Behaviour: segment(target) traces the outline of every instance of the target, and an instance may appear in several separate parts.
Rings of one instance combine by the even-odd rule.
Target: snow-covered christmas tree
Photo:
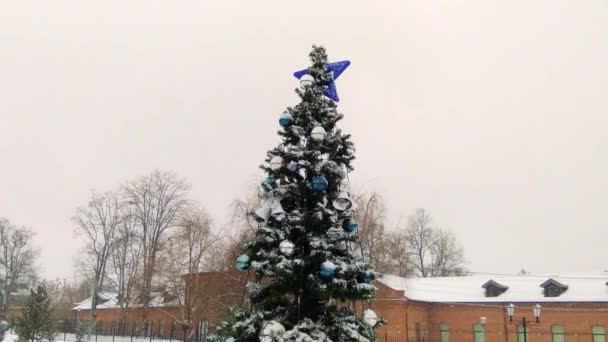
[[[285,111],[279,118],[281,143],[267,152],[267,157],[262,167],[266,176],[261,185],[260,194],[264,206],[251,213],[260,223],[255,240],[243,245],[243,254],[236,259],[236,267],[242,271],[251,270],[255,272],[254,280],[248,283],[246,288],[251,304],[249,309],[234,312],[232,319],[220,327],[216,341],[375,341],[374,330],[381,322],[371,309],[355,312],[355,303],[373,299],[377,289],[370,284],[377,275],[363,257],[356,241],[357,226],[353,216],[353,205],[347,175],[353,170],[354,148],[349,135],[338,129],[337,124],[344,116],[336,111],[337,94],[333,80],[350,64],[346,61],[328,64],[325,48],[314,46],[310,56],[312,66],[295,74],[300,80],[300,88],[295,90],[302,100],[298,105]]]

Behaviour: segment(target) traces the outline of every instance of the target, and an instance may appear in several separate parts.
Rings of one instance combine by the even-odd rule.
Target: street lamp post
[[[513,324],[517,326],[521,325],[523,330],[524,342],[527,342],[527,337],[528,327],[530,327],[540,323],[540,319],[541,307],[539,304],[535,304],[532,308],[533,313],[535,320],[532,322],[528,322],[525,316],[520,320],[514,320],[513,317],[515,312],[515,308],[514,304],[510,303],[506,308],[507,314],[509,318],[509,323]]]

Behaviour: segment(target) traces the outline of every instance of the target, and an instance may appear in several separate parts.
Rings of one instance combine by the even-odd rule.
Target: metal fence
[[[122,323],[114,321],[97,321],[95,325],[90,321],[61,321],[56,323],[56,327],[58,332],[57,340],[70,341],[76,341],[79,334],[83,336],[83,340],[91,342],[118,342],[135,341],[142,342],[142,340],[154,341],[163,340],[170,341],[207,342],[208,328],[207,322],[203,321],[194,322],[189,333],[182,324],[175,321],[160,321],[131,321]]]

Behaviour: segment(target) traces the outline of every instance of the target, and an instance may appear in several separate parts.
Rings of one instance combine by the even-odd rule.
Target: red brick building
[[[372,307],[378,314],[388,320],[389,324],[379,330],[379,338],[391,341],[431,342],[524,342],[522,327],[510,322],[506,308],[511,303],[515,305],[514,322],[526,317],[528,323],[527,342],[605,342],[605,330],[608,326],[608,273],[596,273],[553,277],[528,275],[520,276],[480,276],[410,279],[388,276],[380,280],[380,294]],[[532,307],[538,303],[541,307],[540,322],[536,325]],[[402,301],[398,301],[399,291],[403,291]]]
[[[217,324],[228,317],[231,307],[236,307],[243,304],[243,290],[247,280],[247,273],[235,272],[206,272],[193,275],[185,276],[190,284],[189,288],[197,292],[196,297],[195,309],[190,318],[191,322],[187,322],[183,309],[180,305],[180,301],[164,296],[162,292],[153,293],[149,308],[145,315],[141,303],[131,303],[128,311],[127,324],[119,327],[120,311],[115,294],[109,293],[101,293],[98,298],[97,309],[98,332],[111,335],[113,331],[121,335],[137,335],[181,338],[183,331],[182,326],[185,322],[194,326],[195,330],[204,329],[212,332]],[[73,307],[75,320],[82,322],[91,320],[91,297]]]
[[[387,320],[388,324],[378,329],[378,340],[385,341],[432,342],[524,342],[522,327],[511,323],[505,309],[512,302],[515,306],[514,320],[525,318],[534,324],[533,305],[541,305],[540,323],[528,327],[527,342],[605,342],[605,329],[608,325],[608,272],[567,276],[480,276],[406,279],[387,275],[375,283],[379,290],[376,300],[369,304],[361,304],[361,310],[370,307],[381,317]],[[208,299],[206,312],[200,319],[206,321],[212,329],[219,321],[228,317],[228,306],[240,306],[246,278],[244,273],[217,273],[211,272],[196,275],[205,282],[202,289]],[[179,309],[162,303],[151,309],[148,317],[166,332],[175,317],[179,317]],[[101,304],[98,320],[118,320],[118,310],[111,305]],[[129,319],[139,320],[142,316],[141,309],[135,308]],[[84,302],[80,312],[81,320],[90,317]]]

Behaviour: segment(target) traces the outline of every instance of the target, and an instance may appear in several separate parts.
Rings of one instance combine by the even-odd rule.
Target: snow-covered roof
[[[99,299],[97,303],[97,309],[106,309],[113,308],[117,307],[117,295],[114,293],[107,292],[103,292],[98,294]],[[92,302],[92,297],[90,297],[79,303],[74,306],[73,310],[87,310],[91,308]]]
[[[100,299],[97,303],[97,309],[110,309],[119,308],[117,297],[117,293],[105,292],[97,294]],[[163,295],[159,292],[152,292],[149,307],[170,307],[178,305],[178,300],[166,300]],[[81,302],[76,304],[73,308],[73,310],[87,310],[91,309],[92,297],[90,297]],[[142,305],[139,303],[131,303],[130,306],[133,307],[139,307]]]
[[[392,289],[404,291],[406,299],[427,302],[464,303],[499,302],[608,302],[608,272],[596,272],[561,275],[482,275],[482,274],[460,277],[418,278],[405,278],[386,275],[378,280]],[[546,297],[541,285],[550,279],[567,286],[567,290],[555,297]],[[509,288],[507,290],[495,297],[486,297],[486,292],[482,286],[490,280]]]

